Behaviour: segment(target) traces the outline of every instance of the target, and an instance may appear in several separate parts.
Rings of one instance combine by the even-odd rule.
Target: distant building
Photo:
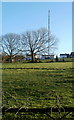
[[[24,56],[22,55],[17,55],[12,57],[12,62],[20,62],[24,60]],[[2,62],[10,62],[10,60],[9,55],[8,57],[5,53],[3,56],[2,54]]]
[[[71,52],[70,57],[73,58],[74,58],[74,52]]]
[[[42,54],[41,59],[54,59],[54,55],[43,55]]]
[[[21,62],[23,61],[25,57],[22,55],[17,55],[15,56],[14,56],[12,60],[14,62],[18,62],[16,61]]]
[[[9,58],[6,54],[2,54],[2,62],[9,62]]]
[[[54,59],[54,55],[40,55],[36,54],[38,55],[34,55],[34,59]],[[31,55],[29,54],[26,55],[26,60],[31,60]]]
[[[66,54],[60,54],[60,58],[69,58],[70,56],[71,55],[64,53]]]
[[[31,60],[31,54],[26,54],[26,56],[25,60]]]

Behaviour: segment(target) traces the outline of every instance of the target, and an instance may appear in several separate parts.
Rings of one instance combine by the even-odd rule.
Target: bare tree
[[[2,52],[8,56],[10,61],[11,62],[12,62],[12,58],[19,53],[19,48],[20,46],[19,41],[20,39],[20,35],[13,33],[9,33],[2,36]]]
[[[31,58],[33,62],[34,60],[34,55],[39,54],[47,53],[48,55],[48,47],[50,51],[55,48],[57,40],[56,37],[50,34],[49,38],[48,35],[48,30],[44,28],[42,28],[36,31],[29,31],[22,34],[22,43],[21,41],[22,45],[22,51],[24,51],[28,53],[29,54],[31,54]],[[49,40],[49,45],[48,43]]]

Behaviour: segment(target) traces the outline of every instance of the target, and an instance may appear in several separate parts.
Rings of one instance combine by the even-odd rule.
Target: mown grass
[[[59,69],[63,69],[72,68],[72,62],[61,62],[47,63],[21,63],[17,62],[19,63],[4,63],[2,64],[2,68],[53,68],[51,69],[55,68],[54,69],[58,68]]]
[[[74,106],[73,93],[73,88],[72,90],[73,82],[73,76],[74,78],[72,67],[72,62],[65,62],[61,63],[17,63],[19,64],[13,63],[5,63],[1,66],[3,66],[3,68],[49,68],[49,70],[34,69],[3,69],[2,72],[2,79],[3,99],[3,106],[10,107],[24,107],[28,109],[29,108],[38,108],[55,107],[62,107],[67,106],[69,107]]]

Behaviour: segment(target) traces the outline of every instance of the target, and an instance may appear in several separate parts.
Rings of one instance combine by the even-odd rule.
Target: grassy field
[[[3,69],[2,72],[2,79],[3,99],[3,106],[10,107],[24,107],[28,109],[29,108],[38,108],[55,107],[62,107],[67,106],[69,107],[74,106],[73,93],[73,88],[72,90],[73,84],[73,77],[74,77],[72,73],[73,71],[72,66],[72,62],[60,62],[58,63],[5,63],[1,66],[4,68],[20,68],[18,69]],[[48,69],[32,69],[34,68],[50,68]],[[21,68],[31,68],[29,69],[19,69]],[[4,120],[6,120],[5,117]]]

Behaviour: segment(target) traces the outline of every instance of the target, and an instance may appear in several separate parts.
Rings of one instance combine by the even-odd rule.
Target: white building
[[[69,54],[65,54],[67,53],[63,54],[60,54],[60,58],[68,58],[69,56]]]
[[[42,54],[41,59],[54,59],[54,55],[43,55]]]

